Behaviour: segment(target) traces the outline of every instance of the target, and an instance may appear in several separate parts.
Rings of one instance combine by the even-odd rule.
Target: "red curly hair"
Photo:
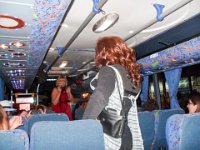
[[[107,36],[109,37],[105,37],[101,38],[97,41],[96,48],[95,62],[98,69],[99,69],[104,66],[108,65],[119,64],[125,68],[128,72],[134,84],[134,88],[138,87],[140,85],[141,81],[140,69],[141,67],[140,65],[136,64],[136,53],[134,49],[129,48],[121,38],[116,36]]]

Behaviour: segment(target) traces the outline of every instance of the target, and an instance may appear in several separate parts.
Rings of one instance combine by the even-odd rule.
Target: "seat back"
[[[168,147],[169,150],[174,149],[178,149],[182,150],[188,149],[195,150],[199,150],[200,136],[200,127],[199,129],[200,121],[200,113],[196,113],[197,114],[174,115],[172,116],[168,119],[166,126],[166,135]]]
[[[183,114],[185,113],[184,110],[180,109],[167,109],[165,110],[156,110],[154,111],[155,121],[155,132],[154,130],[155,134],[154,139],[152,145],[153,145],[153,149],[156,150],[160,148],[158,147],[163,147],[167,148],[167,144],[165,132],[167,119],[171,116],[175,114]]]
[[[28,150],[29,148],[29,141],[27,133],[23,130],[17,129],[15,130],[0,130],[0,149],[3,150]]]
[[[148,150],[152,147],[151,146],[154,136],[154,116],[153,112],[145,111],[143,112],[139,112],[138,115],[139,123],[142,135],[144,146],[145,149]]]
[[[75,120],[81,120],[83,116],[85,109],[84,109],[78,108],[80,109],[76,109],[75,112]]]
[[[51,114],[37,114],[30,117],[28,121],[28,126],[27,131],[29,136],[30,134],[30,132],[32,127],[34,123],[42,121],[67,121],[69,120],[67,115],[65,114],[61,114],[53,113]]]
[[[64,122],[58,121],[50,122],[52,121],[39,122],[34,124],[31,130],[30,139],[30,150],[40,150],[44,149],[53,150],[64,150],[62,149],[69,150],[104,150],[104,140],[102,127],[100,123],[98,121],[94,120],[79,120],[77,121],[72,121]]]

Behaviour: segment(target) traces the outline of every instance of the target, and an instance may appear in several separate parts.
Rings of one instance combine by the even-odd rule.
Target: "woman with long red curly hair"
[[[136,64],[136,54],[134,50],[128,47],[125,43],[120,37],[114,36],[109,36],[101,38],[97,41],[96,47],[96,51],[95,60],[96,66],[99,70],[99,72],[91,82],[91,88],[95,89],[93,93],[90,98],[88,105],[84,113],[83,119],[97,119],[104,110],[113,110],[117,114],[121,114],[122,110],[125,113],[126,119],[125,125],[123,129],[122,136],[116,138],[104,131],[105,150],[132,150],[134,149],[143,150],[143,142],[139,125],[138,121],[136,101],[140,91],[141,76],[140,73],[140,65]]]

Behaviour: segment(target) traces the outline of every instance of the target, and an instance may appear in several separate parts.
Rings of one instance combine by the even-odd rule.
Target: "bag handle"
[[[116,77],[117,86],[119,94],[122,107],[121,114],[124,118],[125,116],[125,115],[123,103],[121,93],[119,87],[119,83],[118,79],[117,72],[120,73],[118,71],[115,67],[111,66],[107,66],[113,69]],[[119,74],[119,75],[120,75],[121,74]]]

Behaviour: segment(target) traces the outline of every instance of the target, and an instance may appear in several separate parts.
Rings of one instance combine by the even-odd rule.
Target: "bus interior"
[[[0,0],[0,100],[10,100],[14,103],[21,100],[18,95],[30,95],[34,97],[33,103],[37,105],[41,103],[49,107],[51,106],[51,92],[55,84],[56,79],[61,75],[67,77],[74,96],[78,99],[88,98],[88,94],[92,94],[89,84],[91,80],[97,73],[94,60],[96,41],[101,37],[113,35],[121,37],[125,41],[127,45],[135,50],[137,55],[137,63],[142,66],[141,73],[143,78],[142,85],[142,89],[137,108],[141,108],[147,99],[153,99],[158,104],[159,114],[155,111],[138,115],[139,117],[145,149],[173,149],[173,146],[170,147],[170,140],[171,129],[169,124],[178,118],[177,116],[167,119],[173,114],[182,115],[188,112],[187,107],[187,102],[190,94],[193,90],[200,91],[200,26],[200,0],[178,0],[174,1],[158,0],[128,0],[124,1],[120,0]],[[88,131],[75,128],[76,124],[73,129],[83,136],[79,145],[85,144],[83,139],[90,136],[91,146],[97,144],[98,146],[92,147],[78,148],[74,142],[70,149],[93,149],[102,150],[102,143],[94,141]],[[175,149],[198,149],[198,136],[195,131],[191,133],[195,136],[195,144],[191,146],[184,143],[179,144]],[[64,149],[52,147],[48,140],[41,139],[43,143],[44,149]],[[35,142],[27,144],[26,140],[25,149],[41,149],[41,145],[35,146]],[[200,123],[200,115],[195,115],[185,121],[182,117],[183,124],[184,123],[196,116],[196,122]],[[158,126],[154,125],[157,119],[164,118]],[[9,149],[5,143],[7,142],[0,142],[0,146]],[[77,115],[77,120],[81,119],[83,111]],[[30,130],[27,124],[26,130],[28,139]],[[78,126],[85,125],[92,126],[93,122],[82,124]],[[102,138],[98,131],[95,138]],[[51,130],[50,126],[45,123],[48,130]],[[67,119],[60,115],[62,121]],[[156,126],[162,134],[157,133]],[[152,125],[146,128],[147,122]],[[3,138],[4,134],[0,132],[0,137]],[[182,137],[184,142],[187,134]],[[174,111],[178,108],[182,108],[182,110]],[[100,126],[97,125],[98,130],[100,130]],[[72,135],[72,131],[67,130]],[[14,105],[19,109],[18,105]],[[41,128],[41,132],[45,130]],[[165,132],[165,128],[169,129]],[[36,137],[40,140],[41,137]]]

